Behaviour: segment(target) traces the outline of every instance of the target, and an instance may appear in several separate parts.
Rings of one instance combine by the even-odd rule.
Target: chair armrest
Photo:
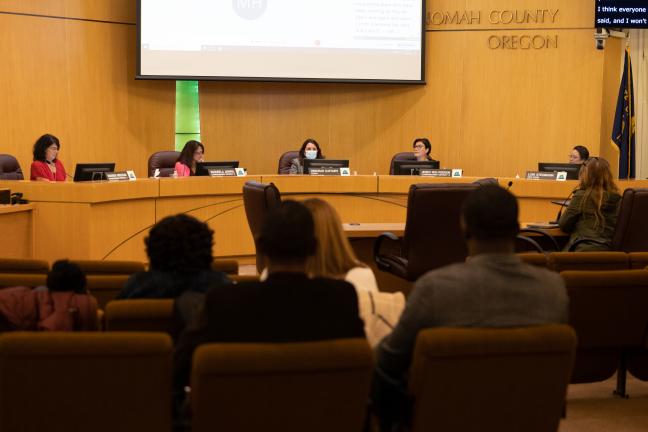
[[[517,235],[516,238],[530,245],[539,253],[543,253],[545,252],[538,242],[529,237],[521,235]]]
[[[388,240],[400,243],[400,238],[393,233],[389,232],[384,232],[377,237],[374,243],[373,252],[373,258],[379,269],[384,270],[390,266],[381,259],[382,255],[380,253],[381,246],[384,240]]]
[[[556,239],[548,233],[540,229],[528,228],[524,228],[519,230],[519,235],[523,237],[529,237],[522,235],[525,233],[532,233],[537,234],[543,237],[548,239],[556,252],[560,251],[560,247]],[[537,244],[537,242],[533,241]],[[544,250],[541,251],[544,252]]]

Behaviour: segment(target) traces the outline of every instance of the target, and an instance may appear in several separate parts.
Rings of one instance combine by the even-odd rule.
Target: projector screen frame
[[[427,0],[421,0],[421,52],[420,56],[421,62],[420,75],[420,79],[416,80],[369,79],[318,78],[273,77],[248,77],[226,76],[201,76],[167,75],[142,75],[141,70],[141,0],[137,0],[136,40],[137,38],[136,80],[164,80],[187,81],[226,81],[249,82],[281,82],[312,83],[383,84],[393,84],[426,85],[425,73],[426,55],[426,6]]]

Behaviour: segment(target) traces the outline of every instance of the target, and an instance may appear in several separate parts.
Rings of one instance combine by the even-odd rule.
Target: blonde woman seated
[[[312,276],[343,279],[354,285],[358,297],[360,316],[364,320],[367,338],[371,345],[375,346],[385,336],[390,333],[393,327],[397,322],[404,307],[405,299],[402,293],[385,293],[379,292],[374,274],[368,266],[358,260],[342,228],[340,217],[331,205],[320,199],[308,199],[302,203],[311,211],[315,226],[315,236],[317,240],[317,248],[315,254],[307,263],[307,271]]]

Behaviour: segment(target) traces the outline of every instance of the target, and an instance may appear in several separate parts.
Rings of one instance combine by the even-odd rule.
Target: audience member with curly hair
[[[176,311],[182,321],[181,326],[190,322],[199,306],[204,300],[204,293],[211,287],[232,283],[224,273],[211,270],[213,258],[212,252],[214,232],[204,223],[193,217],[183,214],[163,218],[155,225],[145,239],[146,250],[150,265],[149,271],[135,273],[129,278],[118,297],[120,299],[147,298],[176,298]]]

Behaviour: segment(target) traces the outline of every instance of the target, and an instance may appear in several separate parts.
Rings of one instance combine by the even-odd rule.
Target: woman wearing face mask
[[[59,139],[51,134],[45,134],[40,137],[33,146],[33,161],[31,165],[30,179],[41,181],[66,181],[66,172],[62,163],[57,157],[60,147]]]
[[[294,159],[291,161],[290,174],[303,174],[304,170],[303,163],[304,159],[325,159],[324,155],[321,152],[320,145],[313,138],[309,138],[304,141],[301,147],[299,153],[299,157]]]

